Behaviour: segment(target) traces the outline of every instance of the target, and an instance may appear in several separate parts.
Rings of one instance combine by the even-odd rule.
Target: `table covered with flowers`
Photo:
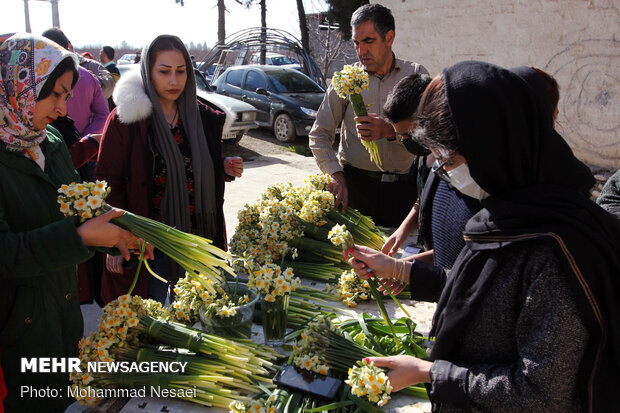
[[[412,386],[392,395],[383,371],[360,360],[370,356],[405,354],[425,357],[429,342],[423,335],[429,331],[433,306],[425,303],[410,303],[406,296],[384,298],[377,292],[380,282],[373,277],[369,281],[360,280],[342,259],[341,245],[355,243],[380,249],[386,235],[370,219],[351,209],[345,214],[335,209],[333,196],[327,191],[330,179],[327,175],[311,175],[301,187],[281,182],[268,186],[256,203],[248,204],[239,214],[239,224],[230,244],[230,255],[216,250],[209,242],[190,235],[171,231],[140,217],[120,223],[129,230],[142,229],[140,236],[162,250],[186,269],[186,277],[177,283],[175,300],[169,307],[128,294],[105,306],[99,329],[81,341],[80,352],[83,373],[88,371],[89,362],[185,363],[183,372],[148,373],[85,373],[71,375],[76,397],[97,411],[229,411],[233,413],[307,411],[384,411],[405,412],[426,411],[430,409],[423,386]],[[335,376],[347,381],[335,399],[329,401],[273,385],[271,379],[284,362],[319,375]],[[153,386],[167,391],[159,393],[174,398],[128,393],[127,403],[110,407],[114,397],[106,397],[105,389],[139,389]],[[62,210],[67,211],[67,199],[63,199]]]

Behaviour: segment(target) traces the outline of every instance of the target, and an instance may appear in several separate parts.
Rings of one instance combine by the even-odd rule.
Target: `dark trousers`
[[[382,174],[378,172],[372,172],[359,169],[345,164],[344,171],[348,192],[349,206],[359,210],[362,214],[371,216],[377,225],[389,227],[398,227],[406,217],[418,197],[416,179],[415,174],[396,175],[396,182],[382,182]]]

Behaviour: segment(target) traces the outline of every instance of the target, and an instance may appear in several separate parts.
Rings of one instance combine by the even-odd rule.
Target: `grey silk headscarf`
[[[167,172],[166,188],[161,204],[163,222],[185,232],[191,232],[191,223],[185,166],[182,155],[166,121],[159,100],[158,95],[151,80],[149,67],[156,57],[151,50],[161,42],[171,44],[184,55],[187,71],[187,81],[184,90],[177,100],[179,116],[191,147],[193,171],[194,175],[196,231],[198,235],[213,239],[216,234],[216,213],[214,169],[198,108],[195,78],[189,53],[180,39],[171,35],[159,35],[142,51],[141,72],[143,83],[153,105],[152,124],[152,142],[165,161]],[[170,50],[169,46],[163,50]]]

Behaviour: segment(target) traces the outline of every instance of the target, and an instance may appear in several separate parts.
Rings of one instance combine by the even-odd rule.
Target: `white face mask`
[[[483,190],[473,179],[470,174],[467,163],[464,163],[459,166],[449,171],[446,171],[450,179],[450,184],[460,192],[475,199],[481,200],[487,198],[490,194]]]

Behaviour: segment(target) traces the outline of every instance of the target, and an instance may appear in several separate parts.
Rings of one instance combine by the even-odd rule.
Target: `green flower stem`
[[[211,275],[218,280],[222,279],[220,270],[227,271],[230,275],[235,276],[234,272],[227,262],[229,254],[212,245],[211,241],[195,235],[185,233],[156,221],[125,211],[123,215],[111,221],[117,225],[132,232],[166,254],[180,265],[187,271],[192,274],[196,271]],[[113,207],[105,204],[102,211],[110,211]]]
[[[368,114],[367,109],[362,96],[361,94],[352,94],[348,96],[352,106],[352,107],[356,116],[368,116]]]
[[[374,298],[377,302],[380,312],[385,322],[389,327],[391,331],[395,341],[400,344],[402,344],[399,338],[388,314],[387,313],[385,306],[383,302],[383,296],[378,290],[375,284],[377,277],[373,275],[373,277],[368,280],[371,289],[371,293]]]
[[[368,114],[363,98],[360,94],[353,94],[348,96],[351,103],[352,107],[356,116],[367,116]],[[360,138],[361,142],[369,153],[372,161],[376,164],[378,168],[382,170],[382,164],[379,153],[377,143],[374,141],[367,141]]]
[[[144,255],[146,244],[144,241],[141,246],[141,251],[139,259],[139,262],[131,285],[128,292],[127,291],[127,295],[131,295],[136,284],[139,276],[142,264],[144,261]]]
[[[404,313],[408,318],[411,318],[410,314],[407,311],[401,304],[400,302],[391,292],[385,285],[378,277],[374,276],[376,280],[380,285],[388,294],[392,299]]]

